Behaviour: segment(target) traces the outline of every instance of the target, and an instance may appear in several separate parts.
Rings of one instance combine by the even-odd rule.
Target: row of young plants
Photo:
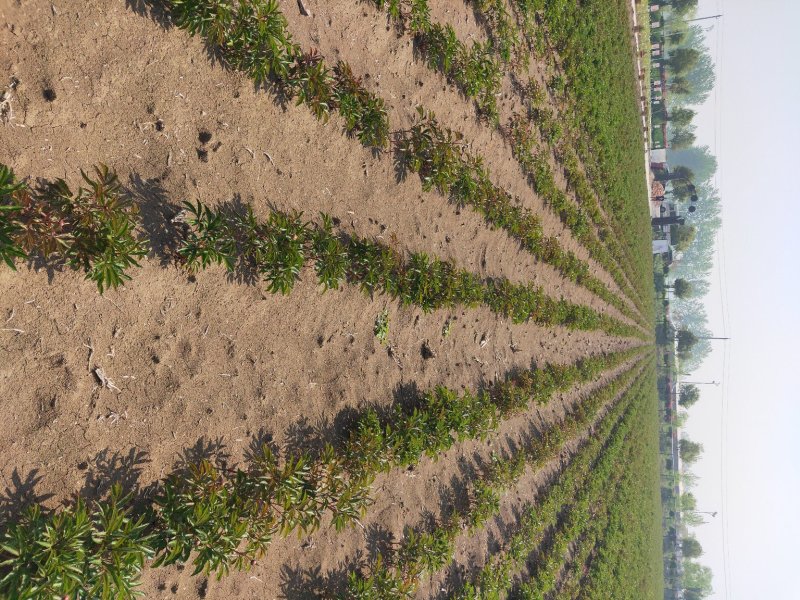
[[[481,89],[478,81],[485,81],[485,93],[493,99],[500,87],[500,66],[494,62],[491,69],[481,69],[477,65],[492,58],[475,58],[476,48],[483,54],[491,53],[491,49],[479,42],[473,42],[472,49],[458,39],[451,25],[431,24],[427,0],[388,1],[384,0],[372,0],[378,8],[385,8],[400,28],[410,30],[428,66],[441,72],[458,86],[467,97],[473,97],[475,89]],[[612,275],[615,282],[626,295],[630,295],[630,289],[616,262],[606,253],[602,243],[592,232],[589,221],[581,208],[573,203],[563,191],[557,188],[549,164],[542,156],[534,156],[535,141],[528,128],[522,129],[520,119],[512,119],[510,127],[500,127],[496,107],[492,114],[494,123],[511,144],[514,157],[520,164],[535,189],[569,229],[580,243],[587,247],[591,256]],[[514,30],[503,2],[492,0],[478,0],[475,7],[489,22],[492,31],[499,27],[497,38],[509,39],[506,33]],[[446,132],[446,138],[458,142],[462,138],[456,132]],[[528,133],[523,140],[521,133]]]
[[[562,116],[558,115],[546,102],[546,91],[532,78],[522,91],[522,97],[525,101],[528,123],[538,128],[540,137],[552,147],[554,157],[562,168],[568,186],[574,194],[576,199],[596,228],[599,236],[612,256],[623,269],[640,298],[646,295],[646,285],[641,275],[646,270],[648,257],[633,256],[631,248],[620,242],[621,238],[619,229],[603,210],[598,199],[598,194],[590,182],[574,148],[578,134]]]
[[[539,501],[527,504],[521,511],[522,515],[516,532],[501,551],[493,556],[471,579],[462,589],[449,597],[459,600],[499,600],[511,590],[517,573],[521,571],[531,555],[541,546],[547,533],[555,533],[551,541],[560,549],[565,542],[554,531],[560,520],[569,525],[579,523],[580,519],[573,519],[573,509],[577,501],[583,502],[595,479],[599,482],[603,482],[603,475],[611,467],[617,450],[630,430],[637,414],[642,394],[643,377],[641,369],[634,383],[615,406],[602,420],[575,458]],[[537,576],[545,583],[551,581],[551,576],[564,558],[555,551],[551,557],[540,553]],[[609,464],[601,470],[596,462],[610,452]]]
[[[649,396],[646,400],[647,417],[640,431],[640,439],[643,447],[629,467],[632,480],[621,492],[620,499],[610,507],[609,522],[587,565],[588,571],[581,580],[577,597],[583,600],[603,600],[607,598],[624,598],[648,600],[655,600],[662,597],[658,592],[663,589],[663,565],[660,490],[658,467],[659,456],[658,437],[659,418],[654,369],[648,373]]]
[[[472,0],[473,7],[484,23],[495,51],[504,63],[509,64],[517,75],[521,77],[528,64],[531,53],[544,55],[544,38],[540,27],[535,26],[536,0],[524,0],[512,2],[520,22],[520,26],[515,23],[503,0]],[[580,223],[584,216],[577,213],[574,206],[567,205],[564,209],[553,202],[553,206],[565,224],[574,232],[584,246],[588,241],[581,239],[583,228]],[[552,145],[556,142],[560,132],[563,128],[562,124],[540,112],[533,115],[542,131],[543,139]],[[597,205],[593,195],[587,197],[585,188],[579,188],[572,184],[580,205],[587,207],[587,212]],[[614,263],[597,258],[605,268],[610,269],[613,275]],[[606,245],[615,240],[601,235],[601,239]],[[569,164],[563,163],[566,171],[570,171]],[[561,160],[562,156],[556,152],[556,159]],[[572,169],[573,178],[579,172]],[[533,79],[528,78],[530,83],[535,83]],[[619,260],[619,256],[615,254],[614,259]],[[620,285],[616,275],[614,280]],[[584,177],[582,181],[588,185]]]
[[[179,252],[190,270],[202,269],[212,263],[224,264],[230,272],[242,264],[265,280],[268,291],[288,294],[298,279],[305,264],[311,261],[322,289],[336,289],[345,281],[358,286],[366,293],[382,292],[406,305],[416,305],[426,311],[455,306],[473,307],[481,304],[517,323],[529,321],[544,325],[561,325],[574,329],[599,329],[610,334],[646,339],[638,329],[592,309],[563,299],[555,300],[532,284],[513,284],[505,278],[482,279],[469,271],[457,268],[454,263],[420,253],[411,253],[407,258],[383,242],[334,234],[332,218],[322,214],[320,225],[303,220],[302,213],[273,211],[265,221],[259,223],[249,206],[245,211],[214,210],[199,203],[195,205],[186,204],[188,232]]]
[[[322,214],[320,225],[304,221],[302,213],[273,211],[263,223],[256,218],[250,206],[215,210],[200,203],[184,203],[183,227],[178,234],[178,256],[191,273],[214,264],[223,264],[230,273],[238,269],[256,275],[265,281],[269,292],[287,294],[293,289],[306,263],[311,261],[322,289],[337,289],[344,281],[360,286],[366,293],[383,292],[407,305],[414,304],[426,311],[459,305],[468,307],[482,304],[517,323],[531,320],[539,324],[562,325],[577,329],[599,329],[616,335],[644,337],[637,329],[584,306],[551,298],[533,284],[514,284],[503,278],[483,279],[451,263],[423,253],[413,253],[407,258],[381,242],[334,234],[332,218]],[[0,164],[0,233],[0,254],[13,269],[15,259],[37,255],[47,259],[57,254],[73,267],[83,267],[89,278],[95,279],[101,292],[130,278],[127,270],[138,265],[137,258],[147,253],[147,242],[134,236],[136,205],[122,196],[116,174],[103,167],[96,168],[97,182],[84,175],[91,186],[72,195],[63,179],[35,191],[17,181],[10,170]]]
[[[637,440],[632,440],[632,444],[628,458],[621,463],[627,466],[617,472],[618,480],[614,490],[602,495],[590,510],[590,518],[586,519],[583,529],[576,537],[571,548],[569,559],[562,567],[560,572],[554,579],[553,591],[551,595],[552,600],[571,600],[577,596],[586,567],[602,538],[608,525],[611,511],[615,505],[621,502],[624,491],[634,480],[634,472],[637,447],[632,445],[640,441],[640,436]],[[536,584],[528,583],[520,586],[522,592],[528,593],[528,597],[535,598],[531,593],[527,592],[527,588],[533,588]]]
[[[429,67],[441,71],[452,84],[456,85],[462,94],[475,102],[478,114],[492,122],[497,123],[499,116],[497,104],[502,75],[502,66],[493,58],[492,43],[473,41],[469,47],[458,39],[452,26],[431,22],[428,0],[371,0],[378,9],[385,9],[397,28],[402,31],[408,30],[414,37],[416,50],[420,53]]]
[[[640,280],[646,261],[636,254],[636,260],[631,253],[632,249],[620,242],[621,238],[616,224],[600,205],[599,195],[590,182],[575,149],[581,134],[570,122],[568,118],[560,114],[550,105],[558,102],[548,102],[550,90],[542,87],[534,78],[530,78],[527,83],[521,87],[520,95],[524,103],[528,123],[538,129],[540,138],[551,147],[555,159],[563,170],[568,188],[572,190],[575,198],[597,229],[598,235],[614,258],[625,272],[629,281],[634,284],[639,294],[645,294]]]
[[[327,518],[338,530],[353,524],[364,515],[371,501],[371,485],[379,472],[418,463],[424,455],[434,457],[460,440],[482,438],[496,430],[501,421],[525,409],[529,401],[544,402],[546,396],[641,354],[643,347],[609,355],[586,358],[573,365],[552,365],[516,374],[480,392],[459,392],[442,387],[423,395],[410,407],[397,407],[382,416],[376,408],[367,409],[356,421],[339,450],[328,445],[318,458],[305,453],[279,457],[269,445],[261,445],[244,467],[226,468],[206,459],[180,469],[163,480],[153,503],[138,502],[115,486],[109,498],[89,503],[77,497],[76,502],[57,511],[31,505],[16,521],[5,524],[0,540],[0,595],[11,598],[62,597],[134,598],[141,571],[149,558],[153,566],[192,563],[195,573],[215,573],[219,578],[233,569],[246,569],[266,551],[272,538],[312,532]]]
[[[327,121],[332,111],[337,110],[344,120],[346,133],[356,137],[366,146],[380,151],[387,148],[389,140],[389,122],[384,100],[366,89],[347,63],[340,61],[332,68],[314,48],[305,52],[293,40],[285,17],[277,0],[162,0],[158,3],[167,8],[173,23],[190,34],[202,36],[212,49],[230,66],[249,75],[257,84],[274,85],[282,98],[295,99],[298,105],[305,104],[320,121]]]
[[[548,40],[546,56],[552,68],[558,70],[562,85],[550,86],[566,109],[560,111],[574,132],[584,132],[575,138],[575,148],[617,234],[634,256],[646,255],[646,244],[649,240],[649,216],[641,208],[641,199],[646,193],[646,184],[641,174],[644,170],[637,85],[632,60],[633,55],[628,8],[626,0],[588,0],[579,5],[569,0],[520,0],[515,3],[520,23],[536,20],[539,29]],[[639,274],[646,280],[647,268]]]
[[[592,422],[599,411],[629,385],[637,369],[631,368],[595,392],[557,424],[553,425],[529,445],[520,447],[514,455],[502,457],[493,454],[491,465],[468,493],[469,507],[462,513],[455,511],[430,531],[409,530],[395,553],[394,560],[386,561],[380,556],[366,575],[358,571],[351,571],[345,596],[348,600],[384,600],[413,598],[422,580],[441,570],[452,558],[455,542],[462,531],[466,529],[473,533],[480,528],[499,511],[500,501],[504,493],[517,482],[527,468],[538,469],[559,454],[566,440],[578,436]]]
[[[621,291],[641,310],[641,300],[632,288],[621,266],[621,256],[613,256],[609,246],[608,232],[602,237],[603,230],[598,231],[596,220],[597,212],[592,213],[595,217],[589,216],[590,211],[585,209],[585,202],[577,204],[571,200],[567,193],[556,184],[553,171],[548,160],[548,152],[537,150],[539,143],[531,127],[529,118],[517,112],[511,118],[505,132],[506,138],[512,148],[512,152],[537,193],[559,216],[562,222],[568,227],[575,237],[588,251],[590,256],[608,272]],[[587,199],[576,194],[580,201]],[[600,225],[605,225],[601,220]]]
[[[315,50],[303,54],[291,38],[286,21],[275,0],[243,0],[233,3],[217,0],[164,0],[174,23],[192,34],[199,34],[234,68],[244,71],[258,82],[270,82],[277,86],[282,96],[296,97],[299,104],[306,104],[320,120],[326,121],[332,108],[338,108],[345,120],[348,132],[359,136],[365,144],[382,150],[388,145],[389,127],[383,100],[365,90],[346,65],[339,63],[332,76],[323,58]],[[454,201],[469,205],[485,215],[491,224],[505,229],[538,258],[553,265],[566,277],[582,285],[612,305],[628,307],[589,272],[589,266],[569,252],[564,251],[555,237],[543,237],[538,219],[515,205],[509,193],[492,185],[479,157],[439,164],[425,149],[447,156],[461,155],[464,149],[452,139],[456,134],[449,132],[446,146],[443,136],[421,146],[408,141],[417,141],[421,124],[417,123],[411,130],[398,133],[395,148],[401,165],[426,165],[439,174],[430,176],[443,180],[457,176],[462,185],[453,188]],[[413,2],[423,8],[414,8],[415,21],[424,22],[428,11],[424,0]],[[427,184],[426,188],[447,192],[439,185]],[[479,81],[483,76],[477,63],[474,70]],[[424,24],[413,26],[424,30]],[[423,176],[424,184],[431,178]]]
[[[478,14],[483,17],[495,50],[504,62],[509,64],[512,50],[515,56],[528,58],[533,48],[531,44],[522,42],[526,37],[521,29],[513,22],[503,0],[474,0],[472,4]],[[575,233],[581,243],[597,253],[597,240],[584,239],[587,232],[584,215],[571,203],[567,204],[566,195],[562,198],[546,198],[565,224]],[[563,129],[562,125],[540,110],[532,115],[538,121],[545,140],[554,143]],[[518,3],[515,7],[522,23],[532,23],[535,9],[531,1]],[[614,263],[604,259],[601,252],[596,258],[605,268],[609,269],[615,281],[622,289],[625,285],[614,272]],[[591,198],[591,207],[597,206],[593,195],[587,197],[585,187],[573,187],[582,205]],[[540,176],[540,169],[529,169],[520,161],[527,173],[534,173]],[[571,171],[573,179],[579,171],[569,168],[573,163],[565,164],[565,170]],[[527,66],[527,61],[515,60],[513,66]],[[613,240],[603,235],[602,240],[607,243]],[[511,127],[515,127],[515,121],[512,117]],[[529,85],[534,81],[529,78]],[[515,158],[520,159],[515,151]],[[592,216],[599,216],[594,211]],[[619,260],[619,256],[614,257]]]
[[[524,600],[541,600],[554,596],[566,576],[566,571],[580,552],[581,542],[589,537],[591,529],[603,519],[608,503],[612,502],[637,444],[638,426],[642,411],[638,412],[637,418],[626,432],[616,432],[602,454],[584,474],[584,479],[572,493],[564,505],[555,507],[555,519],[549,519],[540,512],[540,521],[549,522],[546,528],[539,527],[538,533],[523,527],[514,535],[526,540],[538,538],[538,549],[529,555],[528,562],[533,567],[528,571],[523,570],[519,583],[513,586],[509,597]]]
[[[461,142],[462,138],[460,134],[440,125],[434,114],[420,109],[416,120],[409,129],[399,133],[397,137],[396,158],[401,173],[409,170],[419,174],[425,190],[435,189],[450,196],[459,206],[468,206],[479,213],[493,226],[503,229],[536,258],[553,266],[565,278],[584,287],[634,321],[642,319],[623,300],[592,273],[588,263],[578,258],[573,252],[564,250],[555,237],[545,235],[539,217],[519,203],[508,191],[493,184],[481,157],[470,154]]]
[[[515,23],[502,0],[474,0],[472,4],[477,14],[481,17],[495,49],[504,62],[511,65],[518,77],[528,79],[528,85],[517,84],[523,98],[531,85],[538,87],[533,79],[526,77],[519,67],[526,67],[528,57],[532,54],[548,59],[550,68],[556,73],[549,83],[549,89],[566,103],[572,87],[566,84],[568,73],[563,72],[555,58],[560,46],[552,47],[547,41],[547,17],[556,19],[571,10],[569,18],[582,19],[584,27],[598,34],[604,44],[607,40],[620,39],[619,35],[603,35],[608,28],[595,27],[591,18],[586,18],[584,7],[572,5],[558,0],[513,0],[511,4],[516,19]],[[583,130],[582,120],[566,109],[559,122],[548,118],[546,114],[539,114],[543,138],[552,143],[563,134],[571,132],[583,161],[592,172],[596,180],[603,181],[603,177],[609,175],[619,176],[618,165],[610,162],[610,172],[604,175],[599,172],[596,157],[591,148],[588,135],[576,133]],[[634,282],[646,280],[647,268],[642,268],[636,276],[629,274],[629,279]],[[620,8],[603,6],[599,10],[604,19],[608,19],[612,11]],[[602,54],[584,53],[581,58],[595,63]],[[508,61],[508,48],[514,48],[514,56],[524,56],[525,60]],[[616,19],[615,31],[626,26],[627,19]],[[626,131],[630,134],[638,120],[630,119]],[[624,227],[613,227],[618,236],[626,233]],[[626,67],[624,60],[614,62],[619,69]],[[566,171],[570,171],[570,161],[563,163]],[[591,73],[595,77],[601,78],[608,74]],[[571,26],[558,23],[568,32]],[[616,83],[631,78],[611,79]],[[598,143],[604,144],[608,141],[603,137]],[[576,195],[585,190],[575,188]],[[622,56],[618,48],[615,56]],[[629,110],[637,105],[633,101]],[[630,68],[630,56],[626,65]],[[573,177],[577,172],[572,168]],[[608,201],[607,209],[612,205]]]

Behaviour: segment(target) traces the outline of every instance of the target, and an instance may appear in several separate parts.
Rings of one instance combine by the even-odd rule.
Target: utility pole
[[[720,18],[724,16],[723,14],[717,14],[719,15],[715,15],[704,17],[691,19],[684,21],[687,22],[692,22],[711,19],[715,19]]]

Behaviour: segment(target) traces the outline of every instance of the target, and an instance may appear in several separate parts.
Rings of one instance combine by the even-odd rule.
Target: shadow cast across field
[[[0,494],[0,523],[15,522],[28,506],[35,505],[40,505],[53,497],[53,494],[37,492],[37,488],[44,478],[37,469],[32,469],[23,475],[16,467],[11,474],[11,481]]]
[[[359,551],[354,556],[341,563],[334,568],[324,572],[320,566],[309,568],[293,565],[284,565],[281,570],[280,577],[280,583],[281,597],[292,600],[332,600],[337,598],[347,589],[348,574],[352,571],[356,570],[363,559]]]
[[[145,18],[151,21],[164,31],[168,31],[176,27],[175,23],[165,2],[158,0],[126,0],[126,7],[138,16]],[[254,92],[265,91],[275,105],[284,111],[293,104],[293,96],[287,84],[270,75],[267,79],[259,81],[251,79]],[[246,77],[247,75],[234,68],[229,64],[219,46],[211,43],[204,37],[200,35],[207,59],[215,66],[231,73],[236,73]]]

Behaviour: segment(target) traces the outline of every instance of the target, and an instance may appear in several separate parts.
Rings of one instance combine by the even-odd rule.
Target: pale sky
[[[711,330],[717,335],[732,335],[732,342],[716,341],[714,353],[690,379],[698,381],[726,381],[722,387],[702,386],[701,401],[691,409],[686,431],[691,438],[704,444],[705,453],[692,470],[701,478],[695,490],[700,511],[720,511],[716,518],[694,530],[706,553],[700,561],[714,569],[714,600],[797,600],[800,596],[796,548],[800,540],[800,433],[800,349],[797,342],[800,335],[800,237],[796,213],[798,206],[797,182],[800,173],[800,80],[797,63],[800,58],[800,0],[701,0],[697,17],[725,13],[707,37],[717,65],[717,86],[697,118],[699,144],[708,144],[721,163],[715,182],[722,195],[724,234],[720,239],[718,257],[707,302]]]

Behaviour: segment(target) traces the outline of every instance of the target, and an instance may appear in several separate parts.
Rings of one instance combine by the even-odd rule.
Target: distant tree
[[[701,544],[693,537],[684,537],[681,542],[681,547],[684,557],[690,559],[695,559],[700,557],[703,552]]]
[[[671,226],[671,241],[672,243],[678,251],[685,251],[691,244],[694,240],[696,235],[696,228],[693,226],[676,224]]]
[[[696,499],[694,495],[690,492],[686,492],[681,495],[679,499],[680,510],[683,512],[696,510]]]
[[[685,77],[699,62],[701,55],[700,50],[690,47],[689,48],[681,47],[672,51],[667,61],[670,71],[674,76]]]
[[[683,179],[687,179],[691,181],[695,179],[695,174],[692,168],[683,165],[679,165],[670,171]]]
[[[714,69],[714,62],[706,48],[703,47],[699,58],[697,62],[684,76],[687,83],[688,93],[682,93],[680,100],[686,103],[696,105],[702,104],[706,100],[713,89],[716,81]]]
[[[691,12],[696,10],[698,6],[698,0],[672,0],[669,4],[673,10],[682,15],[685,15]]]
[[[678,107],[668,112],[668,119],[674,127],[688,127],[696,115],[695,111],[688,108]]]
[[[691,464],[697,461],[703,450],[702,444],[690,440],[686,438],[680,440],[679,448],[679,452],[681,460],[686,463]]]
[[[700,395],[699,388],[695,385],[690,384],[681,386],[680,398],[678,402],[680,406],[687,409],[694,405],[699,399]]]
[[[677,297],[682,299],[687,297],[692,294],[692,285],[686,280],[682,278],[677,278],[672,287],[674,293]]]
[[[704,524],[707,522],[701,514],[694,512],[689,511],[682,513],[681,518],[682,522],[687,526],[696,527]]]
[[[685,77],[674,75],[667,85],[668,90],[672,93],[683,96],[687,96],[692,93],[692,88],[689,80]]]
[[[689,353],[698,341],[698,339],[695,334],[688,330],[682,329],[677,332],[677,347],[679,355],[684,355]]]
[[[696,140],[696,136],[693,127],[682,127],[680,128],[676,128],[671,135],[670,142],[671,147],[675,149],[685,149],[693,146]]]
[[[687,36],[687,32],[684,30],[679,30],[669,34],[666,38],[667,38],[667,43],[671,46],[679,46],[683,44]]]
[[[685,560],[683,563],[683,572],[684,600],[700,600],[710,595],[713,591],[712,584],[712,579],[713,575],[710,568],[690,560]],[[690,597],[689,593],[693,594]]]

